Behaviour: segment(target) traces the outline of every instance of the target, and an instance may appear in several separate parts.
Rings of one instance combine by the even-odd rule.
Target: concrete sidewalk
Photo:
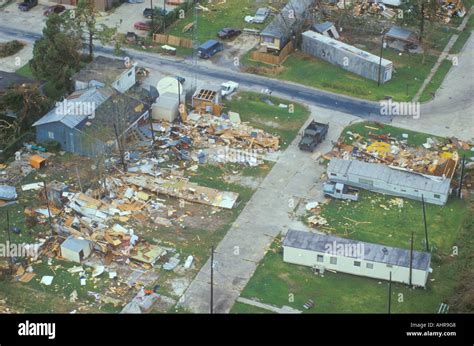
[[[214,258],[214,312],[225,313],[229,312],[234,303],[254,273],[258,265],[276,236],[290,228],[307,230],[307,226],[291,217],[298,203],[304,203],[309,200],[321,201],[324,199],[320,177],[325,168],[311,158],[311,153],[301,152],[297,147],[300,137],[298,136],[282,155],[271,171],[246,206],[224,238],[216,248]],[[208,313],[210,309],[210,261],[206,262],[178,303],[193,313]],[[317,117],[318,121],[329,122],[330,126],[327,139],[316,149],[324,154],[332,147],[331,140],[336,140],[345,126],[358,118],[346,114],[333,112],[327,110],[312,108],[312,118]]]

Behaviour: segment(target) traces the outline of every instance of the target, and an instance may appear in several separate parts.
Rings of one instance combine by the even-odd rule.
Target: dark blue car
[[[198,48],[198,52],[197,53],[200,58],[207,59],[211,57],[224,49],[224,45],[220,42],[215,40],[209,40],[203,44]]]

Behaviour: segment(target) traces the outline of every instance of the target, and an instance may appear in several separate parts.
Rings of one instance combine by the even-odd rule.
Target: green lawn
[[[434,98],[433,96],[437,90],[438,90],[447,74],[452,66],[452,61],[444,60],[441,64],[429,83],[421,95],[419,101],[424,102],[428,101]]]
[[[272,76],[280,79],[287,80],[330,91],[360,98],[377,101],[382,99],[386,96],[390,96],[397,101],[410,101],[420,87],[436,61],[436,56],[427,56],[424,64],[422,64],[422,55],[403,53],[400,56],[398,51],[388,48],[384,50],[384,58],[393,61],[396,71],[393,75],[391,80],[380,86],[378,86],[376,81],[372,81],[342,69],[325,61],[308,56],[301,53],[295,53],[286,60],[283,65],[283,69]]]
[[[227,110],[239,113],[240,117],[243,122],[249,122],[250,125],[281,137],[280,148],[285,149],[290,144],[306,121],[310,113],[308,109],[301,105],[290,101],[256,93],[244,92],[234,96],[231,101],[225,101],[225,106]],[[264,102],[264,98],[269,100],[275,105],[270,105]],[[278,104],[283,104],[288,105],[288,108],[281,108]]]
[[[340,236],[352,238],[368,242],[409,249],[411,232],[414,231],[414,248],[421,251],[425,251],[425,236],[422,209],[422,203],[414,200],[403,199],[403,208],[389,203],[396,197],[360,190],[359,202],[354,202],[338,200],[332,200],[323,206],[321,215],[328,220],[328,226],[335,229],[331,233]],[[467,214],[467,210],[464,201],[452,198],[444,207],[426,203],[427,223],[430,247],[436,248],[445,253],[450,252],[455,239]],[[385,210],[381,205],[386,206],[390,210]]]
[[[31,68],[29,63],[26,64],[16,71],[16,73],[25,77],[34,78]]]
[[[214,4],[210,1],[201,1],[202,5],[210,9],[210,11],[198,11],[198,24],[197,37],[200,44],[210,39],[215,39],[218,32],[223,28],[228,27],[239,28],[241,29],[246,28],[261,29],[265,28],[266,23],[260,24],[249,24],[244,21],[244,17],[248,15],[253,16],[258,8],[266,6],[265,2],[259,3],[253,0],[229,0],[225,1],[214,1]],[[183,28],[190,23],[194,21],[194,14],[192,9],[187,12],[185,18],[178,21],[167,30],[167,34],[192,39],[193,36],[192,29],[183,34]],[[271,20],[271,16],[267,19],[267,23]]]

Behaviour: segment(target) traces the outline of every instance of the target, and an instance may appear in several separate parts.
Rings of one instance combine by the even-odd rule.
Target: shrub
[[[24,46],[25,45],[21,42],[17,40],[13,40],[5,43],[0,43],[0,57],[7,57],[15,54],[21,50]]]

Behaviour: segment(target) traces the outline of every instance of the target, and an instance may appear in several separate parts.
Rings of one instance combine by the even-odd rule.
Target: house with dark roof
[[[62,150],[75,153],[84,156],[92,157],[109,152],[115,147],[116,141],[114,123],[117,128],[119,135],[124,136],[134,127],[148,117],[148,111],[149,107],[147,101],[142,101],[140,97],[129,94],[120,93],[110,88],[101,88],[94,87],[74,92],[61,102],[57,103],[55,107],[43,117],[33,124],[36,129],[36,141],[40,143],[50,140],[58,141]]]
[[[425,287],[431,268],[431,254],[427,252],[412,251],[405,249],[359,241],[330,235],[314,233],[289,229],[283,242],[283,261],[289,263],[308,266],[323,272],[327,269],[333,271],[389,281],[391,273],[391,281],[409,284],[414,286]]]
[[[267,48],[267,50],[274,50],[279,51],[294,37],[299,34],[306,20],[309,16],[308,10],[315,2],[315,0],[289,0],[289,1],[280,12],[275,15],[274,19],[270,22],[266,28],[261,31],[260,36],[260,45]]]
[[[124,93],[136,84],[136,68],[137,64],[125,59],[114,59],[103,56],[96,56],[92,62],[78,72],[72,77],[74,88],[77,91],[86,89],[92,87],[110,87],[120,92]]]

